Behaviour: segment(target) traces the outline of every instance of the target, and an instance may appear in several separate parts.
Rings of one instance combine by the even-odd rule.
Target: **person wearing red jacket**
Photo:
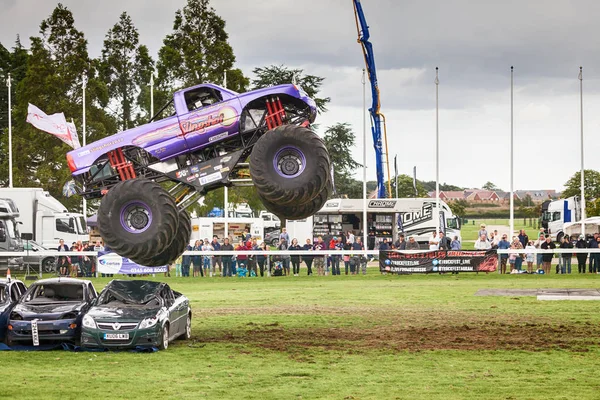
[[[247,261],[247,255],[241,254],[236,256],[237,262],[237,263],[241,268],[242,266],[246,269]],[[244,251],[248,250],[246,245],[243,240],[240,240],[236,248],[234,249],[237,251]]]

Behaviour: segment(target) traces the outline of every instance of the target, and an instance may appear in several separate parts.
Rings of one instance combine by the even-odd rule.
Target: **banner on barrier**
[[[151,274],[167,272],[167,266],[152,267],[142,266],[133,262],[130,259],[122,257],[115,253],[111,252],[99,252],[97,267],[99,273],[108,274]]]
[[[401,251],[389,250],[389,251],[379,251],[380,272],[384,272],[401,274],[406,273],[424,273],[447,272],[491,272],[496,271],[498,262],[498,256],[495,250],[485,251],[440,250],[436,251],[428,251],[416,253],[409,253]]]

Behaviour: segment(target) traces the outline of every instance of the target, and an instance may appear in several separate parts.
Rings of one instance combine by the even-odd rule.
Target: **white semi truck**
[[[542,225],[551,236],[552,240],[559,240],[565,235],[565,224],[575,222],[581,221],[581,205],[579,196],[573,196],[568,198],[551,201],[547,204],[547,210],[545,206],[542,215]]]
[[[13,200],[18,210],[19,229],[22,237],[31,239],[48,248],[57,248],[59,239],[64,239],[65,243],[70,246],[74,242],[81,241],[86,243],[89,239],[85,217],[81,214],[71,213],[55,198],[41,188],[0,188],[0,198]]]
[[[427,198],[400,198],[396,199],[367,199],[367,216],[366,227],[369,239],[368,248],[373,250],[384,238],[393,241],[397,240],[399,234],[403,233],[406,238],[413,236],[424,248],[428,242],[431,235],[436,229],[436,218],[439,218],[439,225],[449,238],[456,236],[461,240],[460,229],[460,218],[454,215],[446,203],[440,200],[440,209],[438,213],[435,199]],[[344,232],[352,231],[355,235],[361,235],[365,228],[363,217],[363,199],[330,199],[313,217],[298,221],[287,221],[286,226],[290,238],[295,237],[303,244],[307,238],[314,239],[319,236],[332,236]]]

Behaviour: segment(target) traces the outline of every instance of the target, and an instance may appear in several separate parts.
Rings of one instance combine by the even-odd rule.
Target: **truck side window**
[[[73,218],[57,218],[56,221],[56,230],[60,232],[71,233],[76,233],[74,225],[74,221]]]
[[[222,101],[222,97],[221,93],[217,90],[207,87],[187,91],[185,94],[185,100],[189,111],[193,111]]]

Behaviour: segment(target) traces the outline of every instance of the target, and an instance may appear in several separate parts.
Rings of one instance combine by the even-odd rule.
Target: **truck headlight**
[[[97,327],[95,321],[91,316],[87,315],[85,315],[82,320],[82,323],[83,327],[94,329],[98,328]]]
[[[158,321],[158,317],[154,317],[150,318],[147,318],[143,320],[140,324],[140,329],[145,329],[150,328],[156,325]]]

